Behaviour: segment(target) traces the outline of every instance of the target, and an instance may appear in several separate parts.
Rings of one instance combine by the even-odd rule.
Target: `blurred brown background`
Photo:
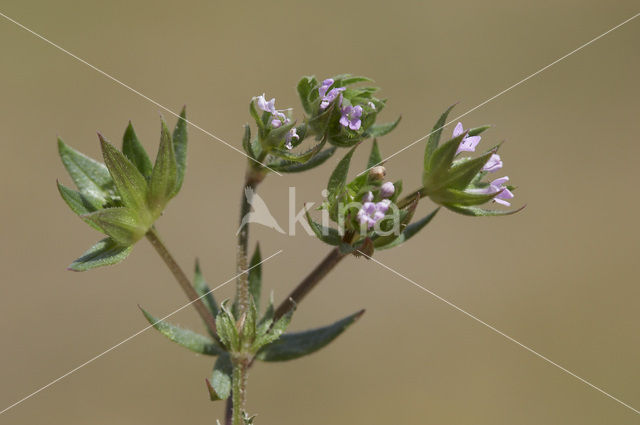
[[[376,258],[639,409],[640,405],[640,317],[638,311],[638,160],[640,152],[639,18],[464,118],[464,126],[496,125],[482,140],[485,147],[504,139],[505,171],[519,187],[515,205],[529,204],[522,214],[501,219],[471,219],[443,211],[420,236],[398,249],[378,253]],[[187,103],[190,119],[238,147],[250,97],[265,92],[281,107],[299,107],[294,87],[301,74],[326,76],[347,72],[373,77],[389,101],[384,118],[404,117],[399,129],[382,140],[383,154],[388,155],[427,133],[444,107],[459,100],[458,115],[638,12],[638,2],[565,1],[559,2],[467,1],[445,2],[299,2],[39,1],[2,0],[1,11],[175,111]],[[161,316],[184,304],[185,298],[147,241],[141,241],[124,264],[87,273],[66,272],[65,267],[100,237],[68,210],[54,188],[56,179],[71,183],[56,154],[55,135],[82,151],[99,158],[96,129],[118,143],[130,118],[147,149],[155,151],[159,136],[158,108],[0,17],[2,116],[0,287],[0,410],[146,326],[136,303]],[[258,424],[639,424],[639,416],[371,262],[349,258],[301,305],[293,329],[325,324],[365,306],[365,318],[323,352],[290,363],[257,365],[250,376],[249,411],[259,413]],[[213,363],[211,358],[197,357],[150,330],[1,416],[0,424],[214,424],[222,415],[222,404],[209,402],[204,383]],[[234,275],[234,235],[245,158],[191,127],[188,172],[183,190],[157,225],[167,244],[187,270],[198,255],[210,284],[217,285]],[[328,249],[301,231],[293,238],[257,226],[252,231],[252,241],[259,239],[265,256],[283,248],[283,253],[264,265],[265,283],[281,299]],[[282,225],[286,225],[288,186],[298,187],[298,206],[317,199],[340,152],[328,165],[302,176],[270,177],[259,190]],[[390,178],[403,177],[407,190],[418,186],[422,143],[388,162]],[[202,329],[196,313],[185,309],[172,321]],[[230,284],[215,294],[219,300],[234,293]],[[354,164],[364,164],[364,149]]]

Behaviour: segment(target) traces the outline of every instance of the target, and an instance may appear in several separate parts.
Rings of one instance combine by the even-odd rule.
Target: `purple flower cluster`
[[[342,106],[342,92],[346,90],[344,87],[336,87],[329,90],[330,87],[334,84],[334,80],[329,78],[324,80],[318,90],[318,92],[321,98],[320,108],[324,110],[334,101],[338,99],[338,105],[341,109],[341,117],[339,122],[343,126],[355,131],[359,130],[361,126],[361,118],[363,110],[362,106]],[[375,104],[368,102],[374,111],[375,109]]]
[[[277,128],[284,124],[288,124],[291,120],[282,112],[285,110],[276,110],[275,105],[275,98],[270,99],[272,100],[267,101],[264,94],[257,97],[257,107],[263,111],[268,112],[272,114],[271,126],[274,128]]]
[[[357,218],[361,225],[366,225],[369,230],[379,221],[384,218],[391,204],[390,199],[383,199],[378,202],[373,202],[374,196],[372,192],[367,192],[362,199],[363,204],[357,214]],[[395,188],[392,182],[385,182],[380,189],[380,196],[383,198],[387,198],[393,195]]]
[[[493,180],[486,188],[469,189],[468,192],[478,194],[490,194],[495,193],[496,195],[493,199],[493,201],[506,206],[512,205],[508,200],[514,198],[514,194],[504,185],[510,178],[506,176]],[[465,136],[461,142],[456,153],[465,152],[474,152],[481,139],[481,136]],[[482,171],[489,172],[495,172],[503,167],[503,162],[498,154],[492,154],[487,162],[482,169]],[[453,130],[453,138],[457,137],[464,133],[463,124],[459,122]]]

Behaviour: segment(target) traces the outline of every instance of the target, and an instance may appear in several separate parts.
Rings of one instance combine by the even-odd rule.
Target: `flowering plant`
[[[387,173],[377,139],[393,131],[401,120],[378,124],[377,118],[387,102],[374,96],[378,88],[358,85],[372,80],[346,74],[318,81],[315,77],[303,77],[296,86],[305,115],[299,122],[295,121],[291,109],[277,109],[275,101],[262,94],[250,100],[249,112],[255,123],[253,137],[251,126],[245,124],[242,144],[248,158],[240,215],[241,226],[238,232],[236,295],[234,300],[216,301],[197,261],[192,281],[184,273],[160,238],[154,224],[172,198],[179,193],[185,175],[187,143],[187,121],[184,109],[173,132],[162,122],[159,149],[153,166],[129,123],[120,151],[99,134],[104,164],[85,156],[58,140],[60,157],[78,190],[73,190],[58,183],[60,194],[71,210],[92,227],[107,236],[69,265],[70,270],[83,271],[123,261],[142,237],[147,237],[167,265],[203,320],[208,334],[181,328],[142,309],[142,313],[152,326],[170,340],[194,352],[215,357],[212,375],[204,381],[211,400],[227,400],[227,425],[252,424],[255,418],[246,412],[246,389],[248,372],[256,360],[269,362],[292,360],[317,351],[331,342],[362,316],[362,309],[329,325],[301,332],[286,332],[294,311],[308,293],[343,259],[350,255],[369,258],[378,250],[394,248],[406,242],[431,222],[441,206],[460,214],[475,216],[511,214],[519,210],[488,209],[479,206],[489,202],[510,206],[514,188],[506,184],[508,176],[486,181],[486,176],[501,169],[503,165],[497,146],[473,158],[467,155],[475,151],[487,126],[465,130],[458,122],[450,139],[439,144],[451,108],[447,109],[436,123],[426,145],[421,186],[402,198],[403,182],[386,180]],[[320,166],[341,148],[349,149],[329,176],[324,201],[320,208],[324,218],[319,225],[306,210],[307,221],[318,239],[333,247],[329,253],[276,308],[272,295],[266,307],[262,309],[262,257],[259,244],[249,259],[249,224],[242,220],[252,210],[249,196],[270,172],[297,173]],[[348,177],[353,153],[362,145],[371,145],[366,170],[349,181]],[[439,206],[420,220],[413,219],[419,201],[428,198]],[[299,148],[307,138],[312,140],[306,149]]]

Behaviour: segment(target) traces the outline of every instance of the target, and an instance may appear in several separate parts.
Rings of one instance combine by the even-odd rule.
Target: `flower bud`
[[[383,180],[386,175],[386,171],[385,167],[381,166],[375,166],[370,169],[369,174],[369,180],[374,181],[378,181]]]
[[[385,182],[381,187],[380,189],[380,193],[381,197],[385,198],[389,198],[393,195],[395,191],[395,187],[392,182]]]

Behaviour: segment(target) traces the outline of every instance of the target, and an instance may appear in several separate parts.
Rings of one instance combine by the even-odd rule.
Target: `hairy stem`
[[[288,312],[291,308],[300,303],[305,296],[340,262],[347,254],[343,254],[337,247],[331,250],[328,254],[305,278],[290,294],[279,306],[276,311],[274,321],[277,320]]]
[[[241,324],[250,307],[250,299],[248,281],[248,273],[245,273],[248,268],[249,215],[251,211],[251,201],[257,187],[264,178],[266,174],[262,168],[249,164],[246,174],[242,193],[240,213],[240,227],[238,235],[236,258],[236,271],[238,275],[236,282],[236,292],[237,318]],[[227,410],[227,423],[231,420],[232,425],[243,425],[243,415],[245,411],[246,399],[246,389],[248,377],[249,355],[248,351],[252,342],[243,336],[243,329],[239,329],[242,340],[241,352],[236,355],[233,360],[232,395],[232,406],[231,411]]]
[[[190,281],[161,240],[155,228],[153,226],[146,234],[147,238],[163,260],[178,282],[212,334],[217,336],[217,331],[214,317],[206,307],[193,287]]]

